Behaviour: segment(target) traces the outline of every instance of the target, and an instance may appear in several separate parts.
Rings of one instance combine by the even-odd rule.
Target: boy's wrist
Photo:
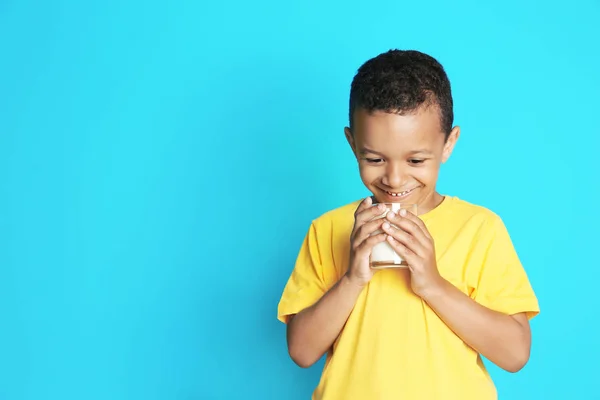
[[[340,284],[343,286],[347,286],[360,292],[366,285],[366,283],[360,282],[353,278],[348,274],[344,274],[340,280]]]
[[[440,276],[436,283],[429,286],[422,292],[420,297],[427,303],[434,302],[442,300],[447,296],[448,292],[448,285],[451,285],[447,280]]]

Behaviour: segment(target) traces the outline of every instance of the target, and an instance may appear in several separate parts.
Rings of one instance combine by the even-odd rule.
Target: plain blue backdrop
[[[462,138],[440,177],[439,190],[488,207],[503,217],[540,300],[542,312],[532,323],[534,335],[531,362],[514,376],[489,365],[502,399],[596,399],[599,351],[595,318],[598,308],[597,229],[600,223],[598,165],[600,89],[600,6],[597,1],[547,2],[506,1],[487,6],[475,1],[442,2],[356,1],[253,2],[23,1],[3,0],[0,5],[0,400],[308,399],[317,382],[323,362],[306,371],[295,366],[287,355],[284,326],[276,320],[276,306],[310,221],[326,211],[366,195],[344,135],[350,81],[361,62],[391,48],[416,49],[431,53],[445,65],[454,89],[456,123],[462,126]]]

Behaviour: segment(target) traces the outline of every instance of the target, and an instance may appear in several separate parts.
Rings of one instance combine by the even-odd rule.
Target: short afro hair
[[[417,111],[422,106],[438,106],[440,113],[440,125],[447,138],[452,128],[453,120],[453,102],[450,82],[442,65],[434,58],[421,52],[413,50],[390,50],[367,61],[360,67],[351,84],[349,111],[349,122],[352,129],[354,112],[358,109],[363,109],[368,112],[381,111],[403,115]]]

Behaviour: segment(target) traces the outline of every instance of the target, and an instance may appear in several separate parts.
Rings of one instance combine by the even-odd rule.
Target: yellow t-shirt
[[[497,398],[496,389],[478,354],[449,329],[427,304],[411,291],[409,271],[405,269],[379,270],[360,295],[346,324],[327,356],[321,379],[313,395],[313,400],[455,400],[489,400]],[[438,268],[442,276],[483,306],[508,314],[527,312],[530,319],[539,312],[537,300],[502,220],[493,212],[454,197],[447,196],[438,207],[420,216],[434,239]],[[297,313],[319,300],[345,273],[349,260],[349,238],[354,222],[354,211],[360,202],[355,202],[326,213],[312,222],[278,307],[278,320],[287,323],[287,316]]]

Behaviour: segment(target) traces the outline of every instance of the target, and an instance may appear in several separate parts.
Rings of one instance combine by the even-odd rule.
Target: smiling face
[[[397,202],[418,204],[418,214],[426,213],[441,203],[443,197],[436,192],[436,186],[440,165],[448,160],[461,130],[456,126],[447,137],[441,128],[439,110],[436,106],[420,107],[413,113],[402,115],[380,111],[370,113],[363,109],[357,109],[353,116],[353,127],[345,129],[346,136],[358,161],[361,179],[379,202]]]

